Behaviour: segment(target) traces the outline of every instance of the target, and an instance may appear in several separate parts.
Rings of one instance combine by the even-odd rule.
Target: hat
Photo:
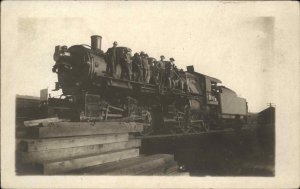
[[[117,41],[115,41],[112,43],[117,45],[118,44]]]
[[[144,55],[145,53],[146,52],[142,51],[139,53]]]
[[[159,56],[162,58],[165,58],[165,56],[163,55]]]
[[[175,61],[175,59],[174,58],[170,58],[170,61]]]

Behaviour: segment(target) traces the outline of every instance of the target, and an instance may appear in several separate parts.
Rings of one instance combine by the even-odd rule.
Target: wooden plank
[[[175,174],[179,172],[179,168],[177,163],[175,161],[174,164],[170,165],[171,166],[167,168],[165,172],[165,174],[170,175]]]
[[[52,161],[58,161],[64,159],[68,159],[73,158],[90,155],[94,155],[107,152],[126,149],[132,148],[136,148],[140,146],[141,146],[141,140],[137,139],[133,140],[122,142],[113,143],[101,144],[85,146],[82,146],[70,148],[63,148],[59,149],[42,151],[28,152],[23,152],[22,155],[22,163],[40,163]]]
[[[112,106],[113,105],[109,105],[108,108],[109,108],[119,111],[123,112],[124,110],[124,109]]]
[[[25,128],[26,127],[38,126],[42,123],[57,122],[62,121],[64,121],[56,117],[55,118],[51,118],[41,119],[36,120],[24,121]]]
[[[151,164],[151,162],[158,160],[164,160],[163,164],[165,164],[167,158],[173,161],[173,155],[165,154],[156,154],[154,155],[146,156],[142,155],[138,157],[128,159],[119,161],[120,162],[115,162],[107,163],[100,165],[89,167],[70,173],[71,174],[77,174],[98,175],[113,175],[122,174],[133,175],[137,173],[134,173],[141,170],[139,169],[145,169],[142,167],[146,165],[143,164]]]
[[[120,169],[105,173],[105,174],[110,175],[138,175],[149,171],[155,169],[166,169],[166,168],[170,163],[168,162],[172,161],[172,162],[174,161],[173,157],[169,156],[171,157],[165,158],[162,157],[157,159],[152,160],[148,160],[144,161],[144,162]]]
[[[86,135],[109,134],[125,133],[134,132],[142,132],[143,128],[143,124],[139,123],[129,122],[131,123],[117,122],[98,122],[94,123],[88,122],[58,122],[60,123],[55,123],[50,127],[40,127],[30,128],[28,129],[32,129],[28,131],[30,137],[49,138],[54,137],[77,136]]]
[[[119,161],[120,160],[128,158],[137,157],[139,154],[139,149],[129,149],[125,150],[113,152],[112,152],[104,154],[101,154],[93,156],[89,156],[73,159],[66,160],[62,161],[45,163],[43,165],[43,173],[46,174],[55,174],[62,173],[86,167],[102,164],[109,162]]]
[[[153,167],[149,169],[142,171],[136,174],[137,175],[149,176],[156,175],[156,176],[165,175],[165,167],[163,166],[156,166],[158,167]]]
[[[141,169],[134,174],[139,175],[167,175],[171,173],[169,172],[176,172],[178,166],[176,161],[173,160],[175,159],[169,159],[168,161],[164,161],[163,164],[158,164],[156,167],[153,163],[151,166],[146,167],[143,169]],[[175,171],[174,169],[175,167]]]
[[[167,138],[172,138],[189,137],[197,137],[205,135],[221,134],[225,133],[223,134],[229,133],[234,134],[237,132],[233,129],[229,128],[230,129],[218,130],[214,130],[206,131],[195,133],[183,133],[175,134],[177,133],[171,134],[166,134],[156,135],[142,136],[136,137],[144,140],[148,139],[152,139]],[[243,128],[239,131],[241,132],[253,130],[249,128]]]
[[[117,142],[128,141],[129,137],[129,133],[122,133],[118,134],[96,135],[88,136],[66,137],[62,138],[58,138],[36,139],[26,139],[21,141],[24,151],[25,152],[42,151],[56,149],[75,147],[92,145],[110,143]]]
[[[107,117],[115,117],[120,118],[124,116],[121,114],[107,114]]]
[[[127,159],[118,161],[119,162],[111,162],[99,165],[88,167],[70,172],[66,174],[72,174],[72,175],[76,174],[80,175],[83,174],[98,175],[103,174],[111,170],[116,169],[120,169],[120,168],[132,165],[137,164],[141,162],[146,158],[144,155],[140,155],[140,156]]]
[[[131,126],[140,125],[141,123],[132,122],[128,122],[128,123],[118,121],[112,122],[103,121],[101,122],[54,122],[52,125],[52,127],[102,127],[106,126],[113,127],[122,126],[126,127]]]

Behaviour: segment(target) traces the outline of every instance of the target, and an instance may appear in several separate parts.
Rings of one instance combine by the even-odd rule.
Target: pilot
[[[116,49],[118,45],[119,44],[116,41],[113,43],[113,47],[109,48],[106,53],[105,56],[106,64],[107,62],[106,69],[106,73],[111,76],[114,77],[115,71],[115,66],[117,62],[117,51]]]

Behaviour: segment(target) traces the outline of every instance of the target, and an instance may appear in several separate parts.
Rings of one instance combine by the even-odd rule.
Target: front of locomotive
[[[63,95],[72,95],[77,94],[84,90],[86,90],[89,85],[91,81],[95,76],[100,74],[104,71],[106,66],[103,53],[101,50],[101,36],[91,36],[91,49],[86,45],[75,45],[68,48],[65,46],[55,46],[55,52],[53,57],[56,62],[52,69],[53,72],[57,73],[58,77],[58,82],[56,82],[56,86],[55,90],[62,89]]]

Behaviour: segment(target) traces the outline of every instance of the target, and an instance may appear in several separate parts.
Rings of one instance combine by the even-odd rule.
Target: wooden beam
[[[141,169],[143,169],[148,166],[152,166],[151,162],[154,162],[154,164],[157,164],[157,160],[164,160],[163,164],[169,160],[174,161],[173,155],[165,154],[157,154],[153,155],[147,156],[142,155],[138,157],[122,160],[118,162],[105,163],[105,164],[89,167],[79,170],[75,171],[69,174],[77,174],[98,175],[116,175],[120,174],[135,175],[137,171],[141,171]]]
[[[164,170],[172,163],[170,162],[174,162],[174,160],[172,156],[171,155],[168,157],[162,157],[152,160],[147,160],[147,159],[141,163],[137,164],[131,166],[105,173],[105,174],[110,175],[139,175],[147,172],[154,169],[160,169]]]
[[[125,110],[121,108],[120,108],[110,105],[107,107],[118,111],[124,112],[123,111]]]
[[[24,123],[25,127],[29,127],[38,126],[42,124],[43,123],[45,124],[53,122],[61,122],[65,120],[61,119],[60,119],[56,117],[55,118],[51,118],[41,119],[36,120],[24,121]]]
[[[74,158],[82,156],[94,155],[107,152],[126,149],[141,147],[141,140],[136,139],[134,140],[126,141],[124,142],[110,143],[93,145],[68,148],[64,148],[51,150],[38,151],[30,152],[23,152],[22,155],[22,163],[40,163],[52,161],[58,161],[63,159],[67,159]]]
[[[149,176],[154,175],[158,176],[161,175],[165,175],[165,168],[166,170],[165,166],[155,166],[157,167],[153,167],[149,169],[147,169],[143,171],[137,173],[137,175]]]
[[[165,170],[165,174],[167,175],[171,175],[176,174],[179,172],[179,167],[177,163],[175,161],[174,164],[171,164],[170,167],[169,167]]]
[[[120,118],[124,116],[121,114],[107,114],[107,117],[115,117]]]
[[[129,166],[140,163],[140,162],[145,161],[145,157],[146,158],[144,155],[140,155],[140,156],[132,158],[121,160],[117,162],[111,162],[99,165],[88,167],[78,170],[73,171],[67,174],[71,174],[82,175],[82,174],[89,175],[102,175],[112,170],[117,169],[123,168],[127,166]]]
[[[78,158],[55,162],[44,163],[42,167],[43,167],[43,173],[46,174],[57,174],[67,172],[78,169],[91,166],[117,161],[124,159],[135,157],[139,156],[139,149],[129,149],[125,150],[114,152],[92,156]]]
[[[151,164],[153,165],[147,167],[147,168],[141,169],[135,173],[137,174],[135,175],[166,175],[171,173],[169,172],[173,172],[176,171],[178,167],[178,165],[176,161],[173,160],[175,159],[170,159],[167,161],[162,162],[160,161],[155,167],[155,164]],[[174,169],[175,167],[175,170]]]
[[[143,128],[143,124],[131,122],[132,123],[116,122],[98,122],[94,123],[88,122],[58,122],[60,123],[55,123],[50,127],[42,127],[28,128],[28,133],[29,137],[38,138],[36,137],[43,138],[59,137],[74,136],[89,135],[108,134],[125,133],[138,132],[142,132]]]
[[[229,129],[220,130],[216,130],[204,131],[196,133],[186,133],[170,134],[152,135],[144,136],[140,136],[136,138],[145,139],[154,139],[165,138],[169,138],[192,137],[198,137],[206,135],[223,134],[234,134],[237,132],[233,129],[229,128]],[[254,129],[250,128],[243,128],[239,131],[242,132],[246,132],[251,131]]]
[[[36,139],[29,139],[21,140],[21,142],[22,148],[24,152],[45,151],[55,149],[68,148],[82,146],[94,145],[99,144],[112,143],[117,142],[128,141],[129,137],[129,133],[122,133],[120,134],[96,135],[88,136],[67,137],[63,138],[58,138]]]
[[[129,126],[129,127],[137,125],[141,125],[140,123],[130,122],[127,123],[123,122],[116,121],[114,122],[108,122],[104,121],[102,122],[63,122],[53,123],[52,127],[85,127],[102,127],[106,126],[113,127],[122,126],[126,127]]]

